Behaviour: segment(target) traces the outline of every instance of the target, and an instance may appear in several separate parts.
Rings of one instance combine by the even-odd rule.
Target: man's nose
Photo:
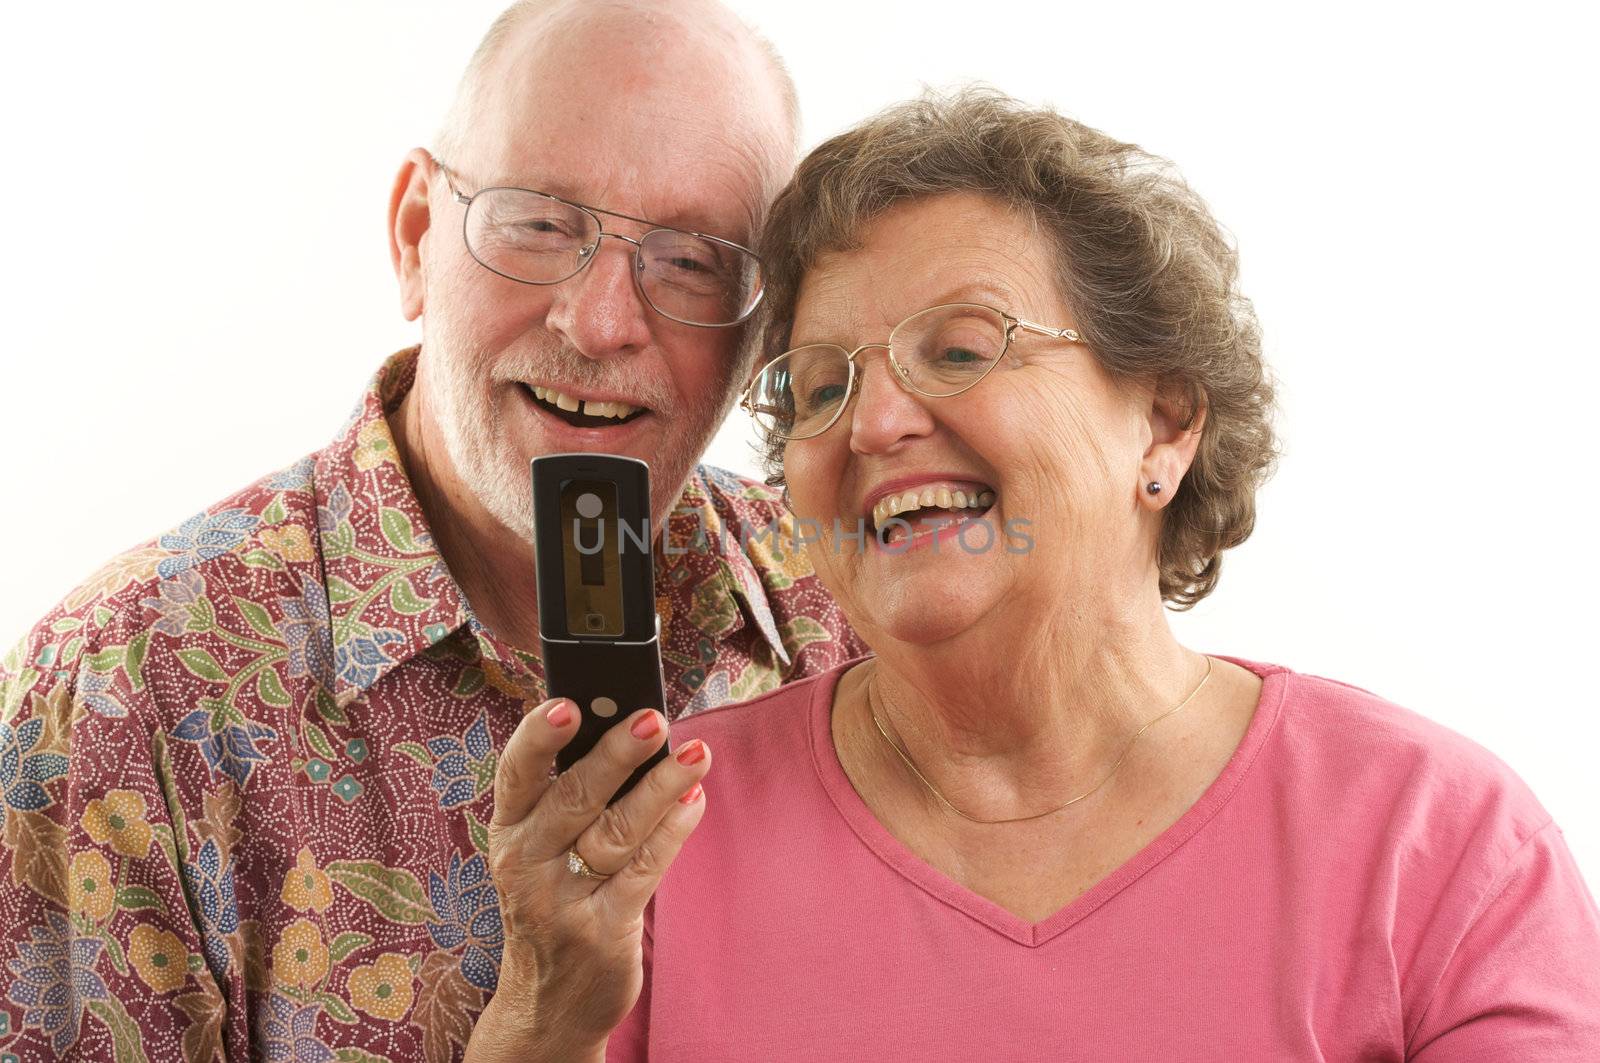
[[[586,265],[576,275],[557,284],[546,320],[547,328],[563,337],[572,347],[589,358],[600,359],[638,352],[650,342],[649,310],[634,279],[637,257],[635,244],[612,234],[600,235]]]
[[[898,378],[884,347],[871,347],[857,354],[857,389],[853,410],[849,411],[849,427],[852,451],[862,454],[888,452],[907,439],[931,434],[936,422],[920,397],[910,391]]]

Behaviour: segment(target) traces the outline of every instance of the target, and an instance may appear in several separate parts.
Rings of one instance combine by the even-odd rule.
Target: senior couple
[[[422,321],[422,345],[388,360],[337,440],[118,558],[66,597],[1,665],[0,1052],[6,1059],[559,1060],[1600,1059],[1600,918],[1555,824],[1510,769],[1475,744],[1355,686],[1180,646],[1163,616],[1214,589],[1222,552],[1246,539],[1273,451],[1272,392],[1232,248],[1200,200],[1157,158],[1067,118],[976,90],[894,106],[792,163],[798,118],[792,87],[771,47],[711,2],[519,3],[484,38],[435,149],[407,155],[390,199],[391,248],[405,316]],[[556,777],[551,768],[586,708],[545,698],[535,622],[528,458],[572,449],[626,453],[651,462],[667,704],[619,722],[593,752]],[[694,463],[738,395],[760,428],[777,491]],[[809,549],[719,532],[776,520],[823,529]],[[620,782],[669,739],[674,753],[609,808]],[[1002,549],[1006,522],[1027,522],[1029,549]]]

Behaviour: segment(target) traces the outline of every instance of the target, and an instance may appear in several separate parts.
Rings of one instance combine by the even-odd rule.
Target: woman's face
[[[858,353],[856,398],[823,435],[788,443],[784,468],[796,515],[820,525],[821,540],[808,548],[819,575],[869,643],[890,639],[927,645],[958,634],[998,612],[1017,620],[1016,610],[1033,610],[1042,634],[1062,608],[1094,616],[1155,580],[1155,509],[1140,497],[1152,441],[1165,429],[1148,390],[1112,381],[1085,345],[1017,330],[1005,358],[974,387],[954,397],[928,398],[900,387],[881,347]],[[883,214],[863,231],[860,249],[826,254],[806,276],[799,291],[791,346],[830,342],[851,350],[864,343],[885,343],[894,326],[921,309],[952,302],[981,303],[1050,328],[1077,328],[1077,319],[1057,288],[1055,252],[1027,220],[986,196],[952,194],[910,202]],[[901,513],[912,534],[891,523],[887,547],[874,536],[889,499],[924,498],[931,489],[935,506]],[[847,537],[865,520],[865,540]],[[969,505],[956,508],[958,489]]]

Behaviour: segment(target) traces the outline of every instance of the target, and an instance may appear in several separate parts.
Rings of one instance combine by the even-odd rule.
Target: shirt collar
[[[471,615],[463,594],[449,574],[404,470],[384,413],[395,409],[414,381],[418,347],[395,353],[379,368],[336,440],[317,455],[313,473],[317,526],[335,655],[334,699],[342,708],[394,668],[461,628]]]
[[[699,465],[686,486],[656,551],[657,572],[661,572],[665,561],[668,572],[681,552],[710,552],[715,556],[722,586],[739,608],[728,618],[731,623],[724,636],[742,628],[747,621],[754,624],[778,662],[787,670],[791,663],[790,654],[782,642],[759,569],[743,547],[742,535],[750,534],[731,505],[733,500],[746,492],[748,485],[724,470]],[[793,540],[793,529],[786,523],[754,530],[771,538]]]

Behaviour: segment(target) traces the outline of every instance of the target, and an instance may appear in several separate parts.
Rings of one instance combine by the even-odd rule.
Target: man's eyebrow
[[[583,205],[588,205],[581,190],[568,185],[559,179],[532,175],[523,175],[513,178],[493,181],[483,186],[485,188],[495,187],[514,188],[542,193]]]
[[[745,223],[731,222],[731,218],[715,219],[702,210],[685,205],[677,205],[637,215],[630,211],[620,211],[622,215],[642,219],[650,225],[713,236],[749,247],[752,240]],[[483,187],[514,187],[546,194],[595,210],[603,215],[613,211],[609,204],[593,202],[592,195],[557,178],[549,178],[532,175],[512,181],[499,182]]]
[[[717,237],[749,248],[753,241],[748,223],[736,220],[731,212],[725,217],[717,218],[707,213],[705,209],[687,204],[673,204],[639,215],[651,223],[668,228]]]
[[[738,223],[729,224],[729,219],[713,219],[701,212],[690,209],[679,209],[662,212],[651,220],[671,228],[713,236],[748,247],[753,242],[746,226]]]

